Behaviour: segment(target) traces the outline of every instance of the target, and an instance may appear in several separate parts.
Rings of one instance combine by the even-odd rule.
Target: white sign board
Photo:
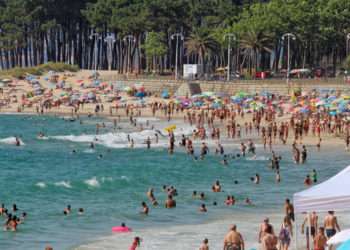
[[[183,67],[183,77],[186,78],[192,78],[190,79],[196,78],[194,77],[200,73],[199,70],[199,65],[197,64],[184,64]]]

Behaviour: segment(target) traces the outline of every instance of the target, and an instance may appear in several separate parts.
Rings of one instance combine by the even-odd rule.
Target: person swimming
[[[217,180],[213,186],[212,187],[213,192],[221,192],[221,186],[219,181]]]
[[[199,212],[207,212],[207,208],[206,208],[205,204],[201,204],[200,209],[199,207]]]
[[[146,203],[147,202],[143,202],[141,203],[142,209],[142,211],[140,213],[147,215],[148,215],[149,211],[149,209]]]
[[[21,146],[21,143],[18,137],[16,135],[15,140],[15,145],[17,146]]]
[[[84,209],[83,208],[79,208],[78,211],[78,215],[83,215],[84,213]]]
[[[169,208],[175,208],[176,206],[176,202],[173,198],[172,195],[168,195],[168,197],[165,203],[165,208],[171,209]]]
[[[71,205],[67,205],[67,206],[64,210],[64,214],[67,215],[71,213]]]

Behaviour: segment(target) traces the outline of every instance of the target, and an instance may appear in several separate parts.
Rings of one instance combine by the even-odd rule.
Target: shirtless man
[[[327,244],[327,238],[325,236],[325,232],[323,227],[320,227],[317,234],[314,239],[314,250],[325,250],[325,248]]]
[[[244,241],[242,236],[237,230],[237,229],[236,225],[232,225],[229,232],[226,235],[224,239],[224,243],[223,250],[244,250]]]
[[[213,192],[221,192],[221,186],[219,181],[217,180],[213,186],[212,187]]]
[[[334,211],[329,211],[327,216],[325,217],[324,221],[324,225],[327,238],[328,239],[329,239],[336,234],[337,230],[340,231],[340,228],[338,224],[337,218],[334,214]]]
[[[165,203],[165,207],[168,208],[175,208],[176,206],[176,202],[173,198],[172,195],[168,195],[168,198]]]
[[[304,229],[306,224],[306,234],[307,250],[311,249],[310,248],[309,243],[309,236],[311,235],[314,240],[316,234],[316,230],[318,227],[318,217],[316,213],[317,212],[312,212],[312,214],[307,214],[302,225],[302,234],[304,234]],[[311,230],[310,230],[308,225],[310,219]]]
[[[262,246],[262,250],[277,250],[277,246],[278,240],[277,236],[274,235],[272,225],[268,225],[265,229],[263,238],[261,240]]]

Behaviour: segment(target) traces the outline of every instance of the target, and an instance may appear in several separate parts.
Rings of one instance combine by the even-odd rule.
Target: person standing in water
[[[307,157],[307,150],[305,145],[302,146],[301,158],[301,162],[303,165],[306,161]]]
[[[146,141],[147,149],[150,149],[151,147],[151,140],[149,136]]]
[[[313,183],[317,183],[318,179],[317,178],[317,173],[315,169],[313,169],[311,173],[311,178],[312,176]]]
[[[144,202],[141,203],[142,209],[141,213],[147,215],[148,215],[149,211],[149,209],[146,203]]]

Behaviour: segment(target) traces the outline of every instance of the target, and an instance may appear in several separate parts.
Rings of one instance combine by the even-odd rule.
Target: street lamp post
[[[182,42],[184,40],[184,36],[180,33],[174,33],[176,34],[172,34],[171,37],[172,40],[176,38],[176,48],[175,65],[175,80],[179,79],[178,78],[178,50],[179,38],[180,38]]]
[[[349,45],[350,37],[350,33],[348,33],[346,37],[346,56],[350,55],[349,54]]]
[[[292,37],[292,40],[296,40],[296,36],[294,34],[290,33],[287,33],[283,35],[282,38],[283,42],[287,37],[287,79],[286,77],[287,84],[289,87],[290,70],[290,40]]]
[[[130,59],[131,55],[131,46],[132,42],[136,42],[136,38],[132,35],[126,35],[123,39],[126,43],[127,41],[128,49],[128,53],[126,67],[127,65],[127,73],[129,70],[129,66],[130,68],[130,72],[131,70],[131,57]]]
[[[224,39],[228,39],[228,58],[227,75],[227,82],[231,81],[230,80],[230,59],[231,55],[230,57],[231,47],[231,40],[236,40],[236,38],[235,34],[231,33],[229,33],[224,35]]]
[[[114,42],[116,41],[115,36],[113,33],[109,33],[105,39],[103,40],[107,43],[108,49],[107,57],[108,63],[108,68],[109,72],[111,70],[112,62],[113,46]]]
[[[97,40],[101,38],[100,37],[98,33],[94,32],[89,36],[90,40],[93,40],[94,42],[94,69],[96,74],[97,70],[97,66],[98,60],[97,61],[98,54],[97,56],[98,50]]]

